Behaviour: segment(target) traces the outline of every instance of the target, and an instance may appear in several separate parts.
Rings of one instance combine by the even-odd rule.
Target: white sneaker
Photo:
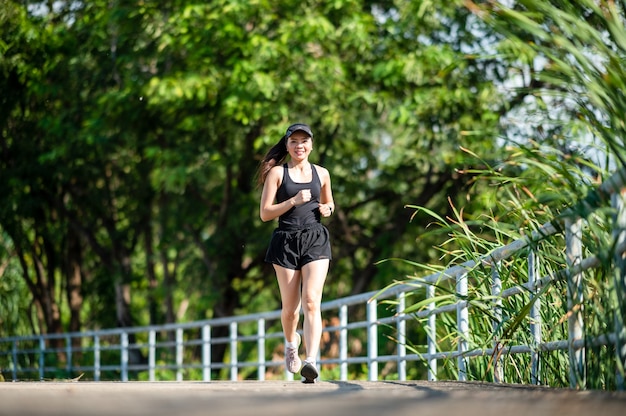
[[[297,373],[300,369],[302,365],[301,359],[299,357],[299,352],[298,352],[301,341],[300,335],[296,333],[296,348],[288,347],[285,348],[285,365],[287,370],[292,373]]]

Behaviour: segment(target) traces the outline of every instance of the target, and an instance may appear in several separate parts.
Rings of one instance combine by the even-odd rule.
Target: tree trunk
[[[130,311],[130,285],[123,282],[119,281],[115,283],[115,293],[116,309],[117,325],[120,327],[131,327],[133,324],[133,322]]]
[[[71,229],[68,234],[67,255],[67,263],[66,274],[67,278],[66,293],[68,303],[70,311],[70,315],[69,332],[79,332],[82,327],[80,315],[83,303],[82,286],[82,249],[79,236]],[[78,345],[81,341],[77,339],[75,341]]]

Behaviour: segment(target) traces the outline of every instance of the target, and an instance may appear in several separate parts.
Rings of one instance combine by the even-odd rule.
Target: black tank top
[[[298,183],[293,181],[290,177],[288,170],[288,165],[284,163],[283,179],[281,184],[277,191],[277,200],[279,204],[295,196],[301,190],[310,189],[311,193],[311,200],[301,205],[293,207],[284,214],[279,217],[279,228],[287,230],[292,229],[301,229],[311,224],[320,223],[320,214],[318,205],[320,200],[321,188],[321,182],[315,166],[311,163],[312,173],[312,178],[311,182],[305,183]]]

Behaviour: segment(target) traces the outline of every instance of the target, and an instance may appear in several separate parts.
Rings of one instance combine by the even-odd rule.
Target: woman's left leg
[[[328,259],[312,261],[303,266],[301,270],[302,286],[302,306],[304,317],[303,330],[307,359],[311,359],[315,360],[318,356],[322,332],[321,303],[324,285],[329,268],[330,261]]]

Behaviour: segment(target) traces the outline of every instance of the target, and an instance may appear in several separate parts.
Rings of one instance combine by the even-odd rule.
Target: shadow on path
[[[563,415],[622,416],[626,414],[626,392],[579,391],[532,386],[502,385],[474,382],[382,381],[324,381],[314,384],[304,384],[298,381],[212,381],[203,382],[34,382],[0,383],[0,415],[117,416],[147,415],[156,416],[234,415],[303,416],[367,416],[394,415],[445,416],[453,412],[465,416],[554,416]]]

